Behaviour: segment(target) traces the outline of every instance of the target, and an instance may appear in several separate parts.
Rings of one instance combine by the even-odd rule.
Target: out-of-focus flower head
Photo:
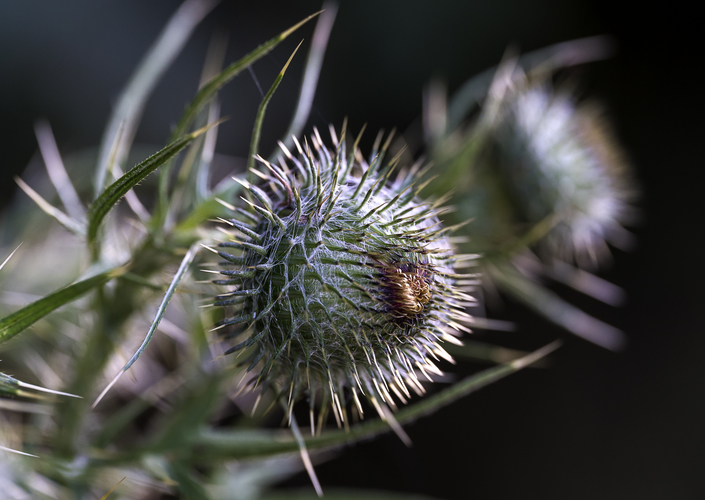
[[[516,220],[531,229],[540,225],[545,226],[537,243],[542,256],[569,261],[575,259],[580,266],[596,265],[609,252],[605,241],[619,246],[624,244],[627,237],[621,223],[629,221],[632,211],[630,203],[635,194],[623,154],[616,145],[600,108],[593,104],[579,104],[568,91],[554,91],[549,84],[517,78],[502,100],[495,126],[490,134],[492,146],[490,167],[508,191],[507,198],[511,200]]]
[[[608,244],[624,248],[631,242],[631,235],[622,227],[633,221],[635,211],[632,204],[637,194],[629,167],[600,106],[579,100],[568,85],[554,86],[552,80],[558,67],[544,64],[526,71],[515,57],[499,65],[492,77],[482,82],[483,75],[465,85],[474,91],[473,99],[453,99],[447,106],[444,91],[437,86],[430,89],[426,99],[425,122],[426,138],[438,177],[430,185],[436,194],[455,191],[451,200],[456,212],[446,215],[446,224],[472,221],[457,232],[468,239],[460,244],[464,251],[481,253],[485,284],[492,283],[561,326],[606,347],[617,348],[623,344],[621,333],[568,304],[540,284],[541,277],[557,280],[608,303],[617,304],[622,297],[621,290],[581,269],[593,270],[610,256]],[[567,47],[588,46],[583,40]]]

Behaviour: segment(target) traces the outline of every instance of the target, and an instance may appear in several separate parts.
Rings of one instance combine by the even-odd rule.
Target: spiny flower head
[[[570,93],[553,91],[547,84],[517,79],[514,87],[508,90],[502,101],[497,122],[493,133],[495,158],[502,178],[521,220],[531,225],[543,223],[551,227],[539,245],[544,253],[565,260],[576,259],[579,264],[594,264],[606,250],[605,240],[618,245],[626,235],[622,225],[628,219],[632,210],[630,203],[635,195],[622,154],[617,147],[599,109],[593,105],[578,104]]]
[[[403,170],[391,181],[397,162],[396,158],[382,168],[385,148],[367,163],[357,148],[348,157],[343,138],[340,142],[331,128],[335,152],[325,147],[318,132],[311,138],[313,149],[296,141],[298,157],[284,147],[278,166],[260,159],[266,170],[266,184],[260,187],[244,182],[249,197],[233,219],[226,221],[234,231],[230,240],[220,243],[224,278],[214,282],[235,288],[218,296],[214,304],[228,308],[229,315],[216,326],[235,328],[228,336],[245,338],[227,352],[247,351],[249,370],[260,370],[252,384],[273,389],[278,398],[287,402],[290,410],[296,400],[307,394],[313,416],[314,405],[321,404],[321,419],[330,405],[338,422],[347,422],[346,400],[350,395],[360,416],[363,411],[359,396],[364,395],[384,418],[386,405],[395,406],[392,394],[404,403],[412,391],[424,393],[418,374],[441,373],[435,363],[439,358],[452,359],[441,346],[442,340],[457,342],[455,336],[470,317],[463,311],[474,299],[456,286],[456,269],[463,258],[455,255],[440,221],[441,202],[421,201],[417,196],[422,187],[414,184],[420,164]]]

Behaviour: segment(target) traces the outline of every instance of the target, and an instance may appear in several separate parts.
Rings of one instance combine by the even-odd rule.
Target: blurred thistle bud
[[[615,143],[600,110],[596,105],[578,104],[568,92],[553,92],[548,85],[522,82],[504,97],[491,138],[491,167],[507,191],[507,199],[511,200],[514,216],[518,223],[528,228],[539,228],[536,237],[540,253],[550,259],[574,260],[581,266],[595,266],[609,252],[605,241],[622,247],[627,237],[621,223],[629,220],[632,209],[630,202],[635,194],[622,153]]]
[[[615,304],[622,299],[621,290],[571,265],[574,261],[580,268],[594,268],[609,256],[608,243],[623,248],[631,244],[631,235],[622,226],[632,221],[635,213],[632,203],[637,193],[627,164],[599,107],[595,104],[581,103],[567,89],[554,90],[549,81],[554,69],[543,68],[525,73],[519,66],[516,58],[500,64],[483,97],[476,96],[482,106],[467,124],[457,118],[470,110],[466,103],[461,111],[445,105],[445,90],[433,85],[426,97],[425,116],[426,136],[438,176],[429,187],[435,195],[455,190],[451,202],[456,210],[447,217],[451,224],[471,218],[472,223],[464,228],[467,240],[461,243],[463,250],[480,253],[485,284],[491,282],[563,327],[601,345],[616,349],[624,343],[621,333],[566,303],[536,282],[541,275],[553,278],[605,302]],[[467,86],[481,87],[471,80]]]
[[[490,89],[481,114],[473,125],[450,133],[435,146],[434,155],[444,180],[438,191],[448,189],[454,184],[460,187],[454,200],[457,210],[453,220],[473,219],[471,249],[485,254],[486,258],[507,257],[533,246],[547,262],[557,258],[567,262],[575,260],[581,267],[593,267],[609,253],[606,242],[621,247],[628,245],[630,236],[622,226],[633,218],[632,202],[636,193],[624,155],[616,143],[600,108],[594,104],[581,104],[567,91],[554,91],[545,80],[535,81],[514,68],[511,78],[497,78]]]
[[[272,389],[277,399],[287,404],[289,415],[296,400],[308,395],[313,431],[315,407],[320,406],[319,427],[330,407],[339,423],[348,423],[346,404],[350,395],[360,416],[364,413],[359,396],[366,398],[383,418],[391,416],[385,406],[395,407],[393,396],[405,403],[411,391],[424,393],[419,377],[442,373],[435,363],[441,358],[453,361],[441,345],[443,341],[458,342],[456,336],[471,318],[463,310],[474,298],[458,286],[456,270],[472,260],[455,255],[439,218],[445,211],[440,202],[422,201],[417,196],[422,186],[415,185],[420,165],[399,170],[393,182],[389,180],[397,165],[397,158],[382,167],[386,146],[372,155],[368,164],[357,149],[347,156],[343,131],[340,143],[331,129],[335,150],[325,148],[318,132],[311,138],[313,149],[296,141],[298,157],[283,146],[278,166],[259,158],[267,174],[259,174],[267,183],[259,187],[244,181],[248,199],[229,221],[231,239],[219,244],[223,278],[213,282],[235,288],[216,297],[215,304],[227,308],[228,316],[215,326],[235,328],[225,336],[245,339],[226,352],[247,352],[246,369],[260,372],[250,381],[253,388]]]

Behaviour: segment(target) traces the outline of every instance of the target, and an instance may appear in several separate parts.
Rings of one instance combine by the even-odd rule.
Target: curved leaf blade
[[[187,107],[172,134],[172,140],[184,134],[195,120],[200,112],[216,95],[219,90],[227,83],[249,66],[267,54],[291,34],[304,24],[320,13],[320,11],[307,17],[301,21],[258,47],[226,68],[204,85],[200,89],[192,101]],[[159,187],[159,210],[154,214],[157,219],[165,216],[168,197],[169,166],[160,172]]]
[[[194,120],[202,108],[213,98],[220,88],[249,66],[264,56],[272,50],[292,33],[304,24],[321,13],[317,12],[307,17],[298,23],[261,45],[251,52],[225,69],[201,88],[193,100],[186,109],[172,135],[172,139],[183,135]]]
[[[93,246],[101,223],[109,211],[134,187],[151,173],[171,159],[184,148],[194,139],[219,123],[217,122],[178,139],[134,167],[105,189],[90,207],[88,215],[88,229],[87,233],[89,246]]]
[[[302,40],[291,55],[282,69],[276,77],[274,82],[263,99],[258,109],[251,139],[249,157],[248,155],[247,172],[248,182],[252,183],[256,182],[251,171],[255,165],[255,158],[258,153],[259,144],[262,126],[267,107],[270,101],[282,80],[287,69],[301,45]]]
[[[39,194],[20,178],[16,176],[14,179],[17,184],[37,205],[40,209],[53,218],[68,230],[79,236],[83,236],[85,233],[85,225],[69,216],[45,200]]]
[[[30,304],[0,320],[0,344],[5,342],[53,311],[62,306],[79,298],[91,290],[106,283],[113,278],[125,272],[124,268],[117,268],[97,275],[59,290]]]

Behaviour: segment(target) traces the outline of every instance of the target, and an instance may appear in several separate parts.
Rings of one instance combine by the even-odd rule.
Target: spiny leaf
[[[0,373],[0,393],[6,393],[19,396],[32,397],[39,397],[38,395],[22,390],[25,389],[51,394],[79,398],[80,396],[64,392],[52,390],[47,388],[26,383],[7,375],[3,373]]]
[[[7,263],[17,251],[22,244],[21,242],[10,254],[0,265],[0,270],[2,270]]]
[[[0,445],[0,450],[3,451],[29,457],[38,458],[36,455],[34,455],[20,451],[5,447]]]
[[[185,111],[172,134],[172,141],[185,133],[201,111],[216,95],[221,88],[246,68],[267,54],[292,33],[321,12],[316,12],[263,44],[242,58],[226,68],[206,84],[202,86],[197,94]],[[166,215],[168,200],[168,190],[170,165],[166,165],[160,174],[159,183],[159,208],[154,215],[159,222]]]
[[[94,245],[98,230],[103,219],[116,203],[128,192],[151,173],[169,160],[190,143],[194,139],[219,123],[215,123],[179,138],[161,150],[137,165],[104,190],[90,207],[88,217],[88,242],[90,246]]]
[[[125,272],[125,268],[117,268],[100,274],[66,287],[38,300],[0,320],[0,344],[8,340],[51,312],[63,305],[77,299],[92,289],[104,284],[113,278],[119,276]]]
[[[292,431],[300,450],[300,454],[306,470],[313,485],[318,497],[322,497],[323,495],[322,489],[310,459],[310,457],[306,448],[305,441],[301,433],[295,417],[291,414],[290,418]]]

